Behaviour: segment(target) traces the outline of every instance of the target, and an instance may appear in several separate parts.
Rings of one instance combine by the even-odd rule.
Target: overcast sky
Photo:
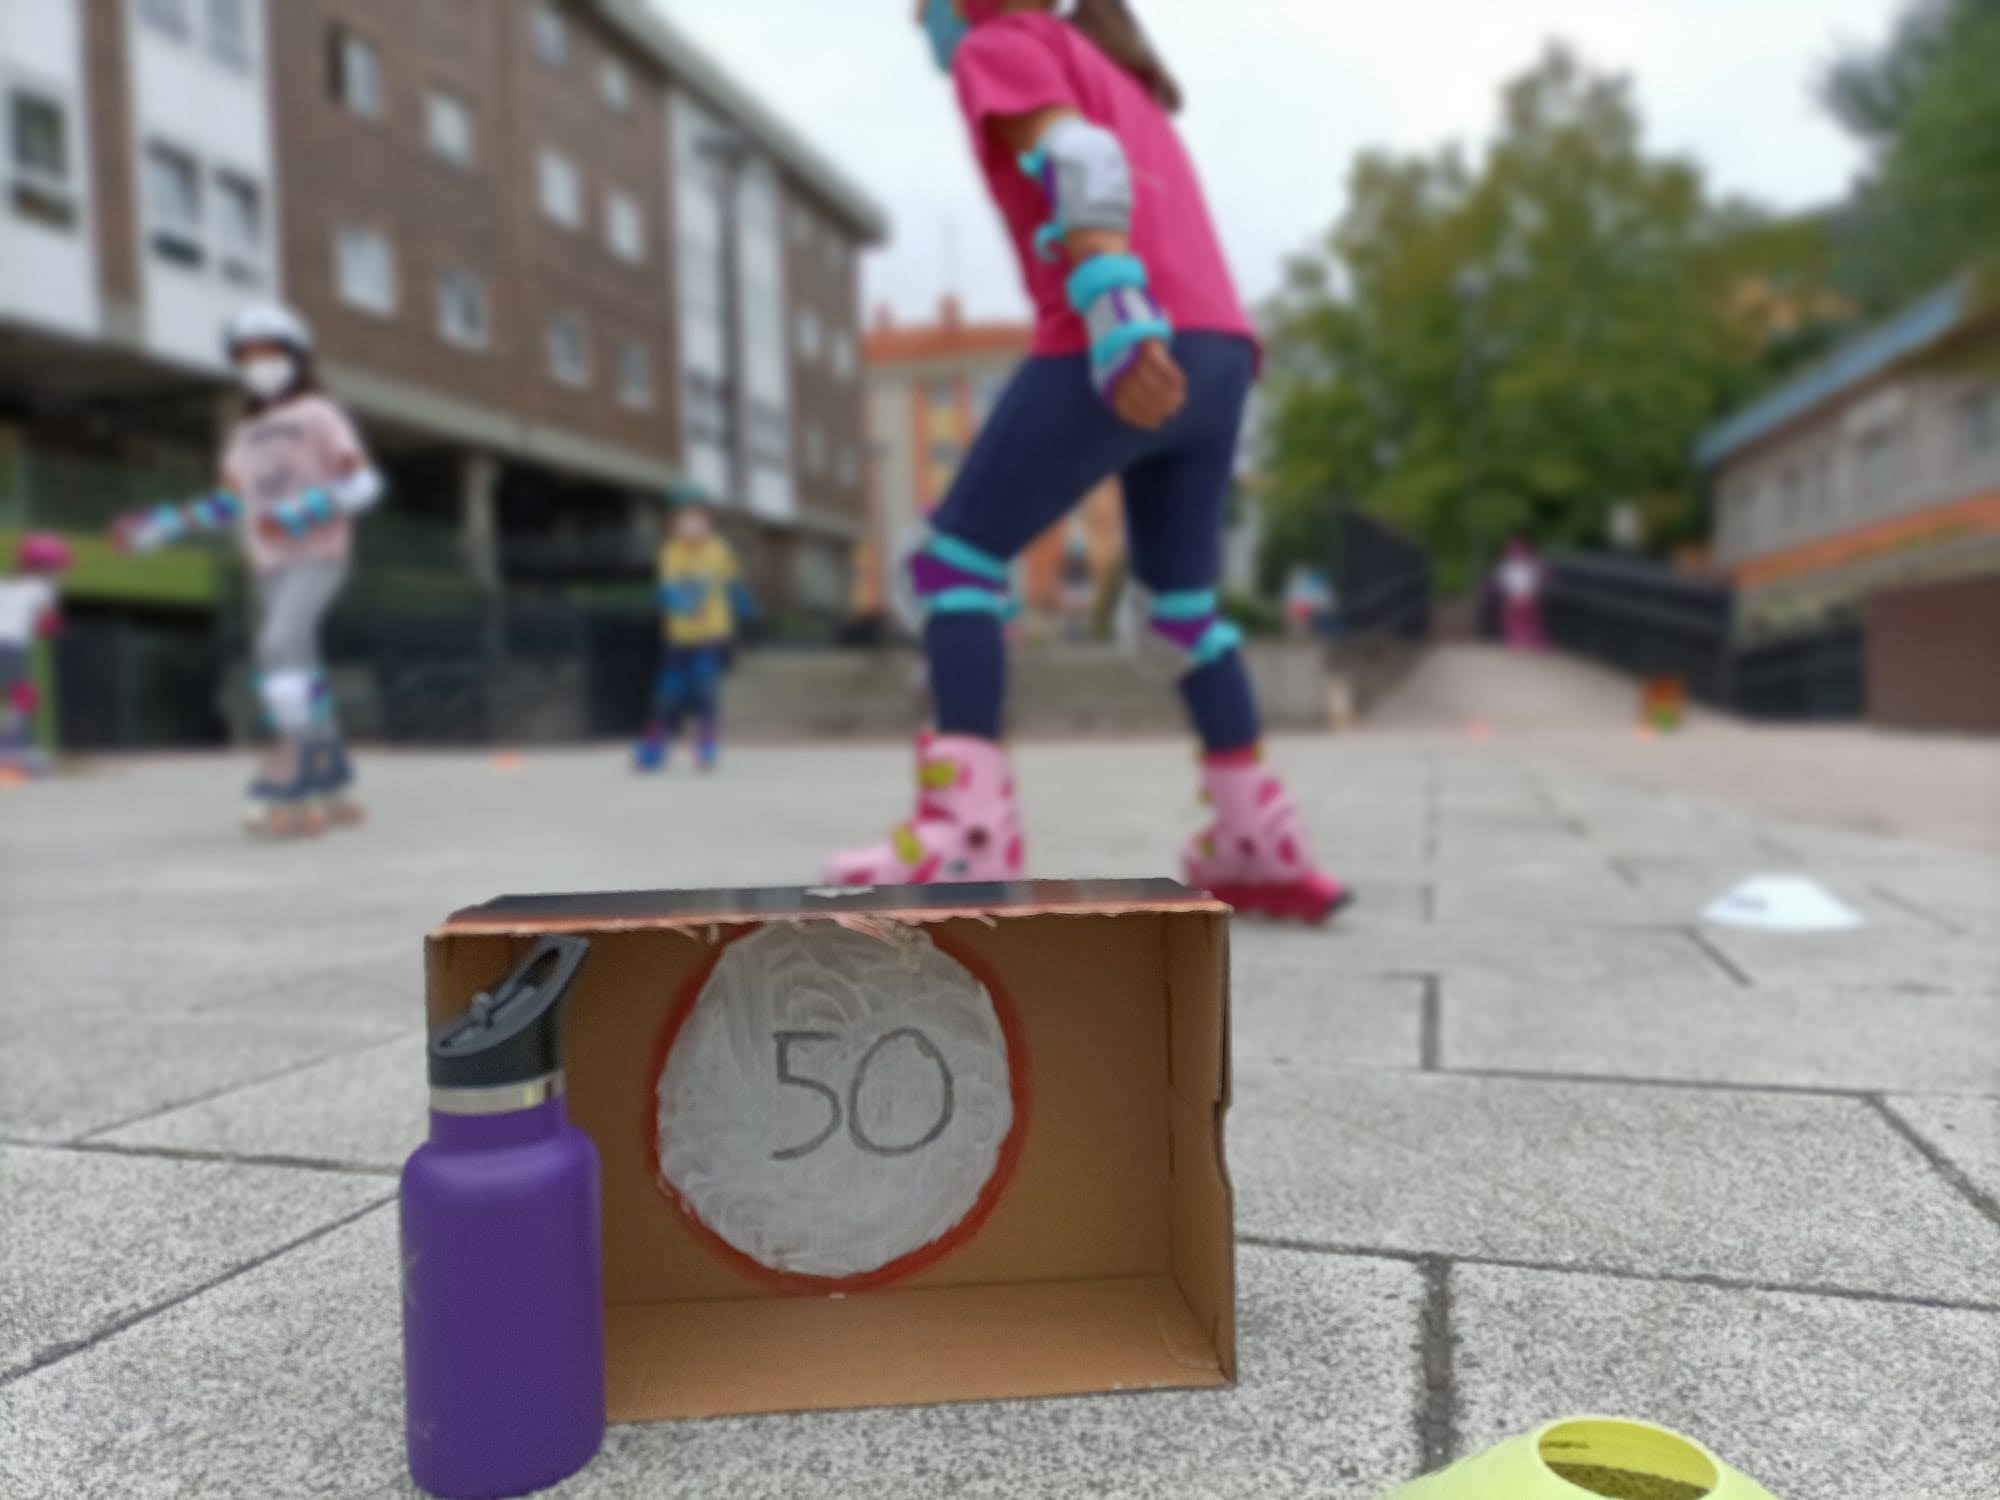
[[[1351,155],[1369,145],[1415,150],[1482,138],[1492,129],[1500,83],[1532,63],[1549,40],[1566,39],[1593,65],[1633,76],[1653,146],[1695,157],[1720,187],[1784,206],[1804,206],[1839,194],[1857,168],[1857,152],[1812,99],[1813,79],[1842,46],[1880,41],[1900,8],[1898,0],[1134,0],[1190,97],[1183,121],[1245,294],[1257,298],[1275,287],[1282,259],[1334,221]],[[1024,308],[1016,273],[970,160],[946,83],[932,68],[908,0],[653,0],[884,202],[892,221],[892,243],[867,258],[867,298],[911,317],[926,317],[943,291],[956,290],[976,315],[1011,316]]]

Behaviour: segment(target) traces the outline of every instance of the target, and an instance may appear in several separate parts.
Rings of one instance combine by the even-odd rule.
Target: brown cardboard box
[[[613,1421],[1229,1384],[1234,1375],[1233,1214],[1222,1136],[1229,1096],[1227,908],[1168,881],[932,887],[861,892],[755,891],[512,897],[458,913],[428,939],[429,1023],[455,1018],[544,932],[587,937],[593,950],[567,1000],[563,1036],[570,1117],[594,1139],[602,1166],[609,1403]],[[865,1018],[876,1038],[842,1041],[833,1022],[773,1031],[768,1015],[780,982],[728,988],[716,968],[731,954],[876,953],[878,943],[945,954],[952,974],[969,974],[990,1042],[974,1066],[887,1011]],[[817,1219],[794,1236],[736,1228],[736,1202],[683,1159],[711,1163],[739,1145],[756,1180],[779,1185],[743,1211],[759,1227],[824,1191],[829,1214],[873,1191],[978,1193],[947,1228],[859,1270],[796,1269],[847,1250],[821,1245]],[[761,1102],[706,1133],[684,1124],[735,1077]],[[895,985],[859,987],[828,979],[814,1015],[881,1000]],[[928,1165],[970,1150],[974,1183]],[[719,1046],[745,1070],[689,1073]],[[896,1064],[889,1095],[865,1076]],[[658,1090],[670,1064],[679,1083]]]

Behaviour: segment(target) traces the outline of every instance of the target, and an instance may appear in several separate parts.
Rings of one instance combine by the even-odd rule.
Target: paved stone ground
[[[1697,1433],[1789,1500],[1991,1500],[2000,1444],[2000,856],[1767,814],[1741,786],[1712,802],[1657,789],[1712,753],[1701,736],[1649,745],[1650,790],[1578,772],[1577,750],[1498,733],[1401,733],[1282,743],[1277,752],[1363,902],[1335,931],[1242,930],[1235,978],[1238,1074],[1229,1143],[1239,1200],[1242,1384],[1231,1391],[621,1428],[566,1496],[1295,1496],[1366,1500],[1429,1463],[1577,1409],[1638,1413]],[[893,750],[743,749],[716,780],[634,781],[610,750],[537,755],[512,770],[481,756],[371,756],[372,828],[315,846],[251,847],[232,828],[237,761],[117,763],[0,798],[0,1493],[5,1499],[403,1495],[393,1171],[422,1132],[418,939],[448,909],[507,889],[795,881],[821,849],[897,814],[905,774]],[[1190,806],[1185,749],[1164,745],[1031,747],[1021,766],[1043,873],[1160,872]],[[1859,935],[1779,939],[1701,928],[1700,905],[1745,874],[1809,871],[1869,916]],[[1868,752],[1920,801],[1939,748],[1882,741]],[[1757,740],[1758,763],[1813,778],[1826,741],[1782,733]]]

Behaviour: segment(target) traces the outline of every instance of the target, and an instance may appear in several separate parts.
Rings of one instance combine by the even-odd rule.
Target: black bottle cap
[[[428,1047],[428,1081],[433,1088],[484,1088],[531,1082],[559,1071],[560,1001],[590,950],[587,940],[553,935],[540,939],[534,948],[494,990],[476,995],[467,1013],[432,1033]]]

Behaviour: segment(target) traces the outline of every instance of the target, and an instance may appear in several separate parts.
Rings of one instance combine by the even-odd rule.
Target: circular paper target
[[[657,1158],[662,1182],[692,1216],[730,1250],[771,1273],[839,1282],[886,1280],[914,1269],[970,1233],[998,1197],[1024,1113],[1009,1015],[986,983],[922,932],[904,930],[893,943],[828,922],[763,928],[728,947],[671,1023],[657,1085]]]

